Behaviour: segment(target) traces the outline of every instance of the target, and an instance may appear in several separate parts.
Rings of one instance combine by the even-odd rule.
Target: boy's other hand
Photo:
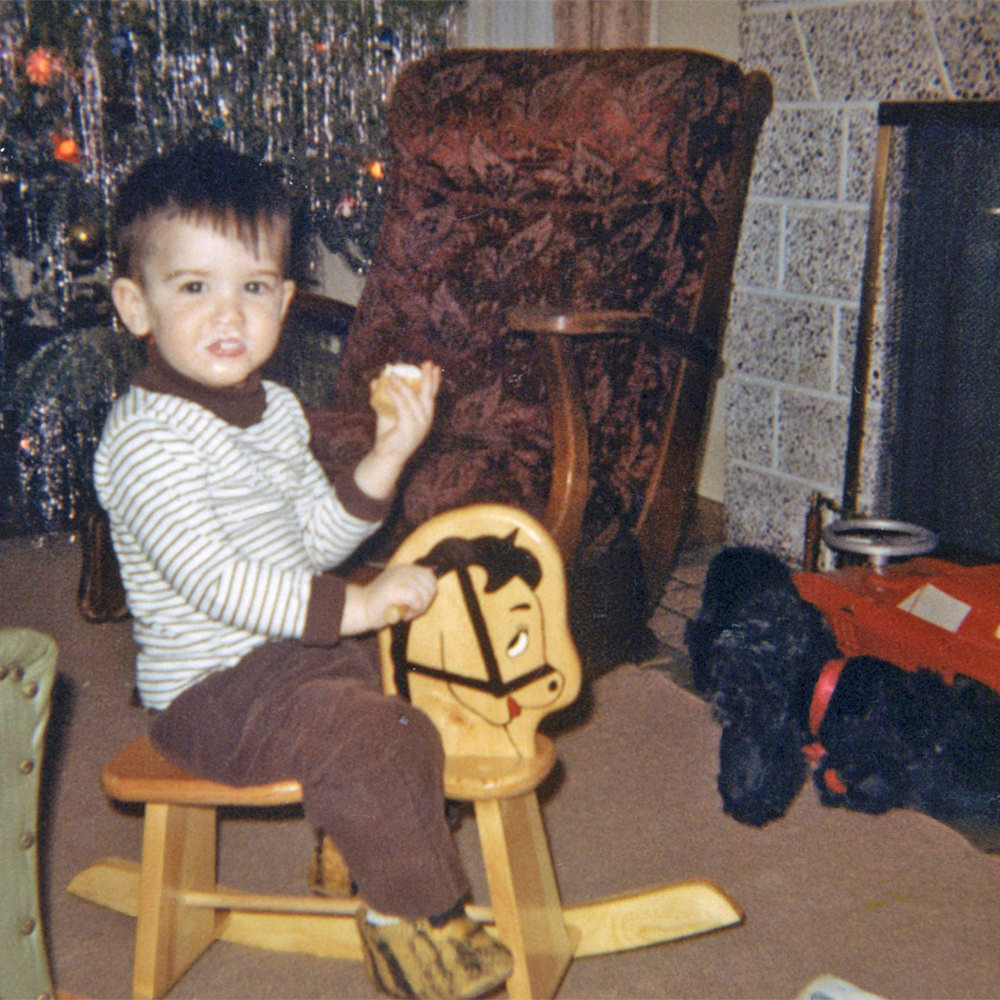
[[[411,620],[426,611],[436,595],[437,581],[433,572],[424,566],[402,565],[388,568],[365,585],[348,584],[341,627],[341,635],[355,635],[379,629],[394,620]]]
[[[385,389],[395,405],[395,413],[381,412],[377,414],[374,450],[389,454],[399,452],[408,458],[426,437],[433,420],[436,397],[440,386],[441,371],[438,365],[426,360],[420,367],[420,384],[415,387],[408,381],[395,375],[389,375]]]
[[[386,390],[394,405],[395,413],[379,412],[376,417],[375,439],[371,451],[361,460],[355,471],[356,484],[368,495],[378,499],[388,498],[395,489],[396,482],[406,463],[427,436],[433,421],[436,400],[441,382],[441,368],[432,362],[426,361],[420,366],[421,376],[419,386],[413,388],[404,380],[395,376],[389,376]]]

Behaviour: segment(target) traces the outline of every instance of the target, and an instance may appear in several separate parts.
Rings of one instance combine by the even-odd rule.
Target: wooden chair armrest
[[[553,437],[553,464],[552,479],[544,521],[566,560],[570,560],[579,542],[585,506],[589,493],[589,437],[582,390],[571,347],[572,337],[615,336],[641,337],[655,347],[669,350],[679,356],[683,364],[703,370],[706,377],[715,365],[716,351],[701,339],[691,336],[678,336],[661,321],[645,313],[607,310],[565,312],[559,310],[518,306],[510,309],[505,314],[510,331],[534,335],[537,341],[540,363],[550,399]]]
[[[551,413],[553,446],[552,478],[543,522],[555,541],[566,564],[570,564],[580,539],[584,510],[589,492],[589,434],[583,402],[582,387],[569,342],[565,338],[544,330],[534,330],[540,365],[548,393]]]
[[[513,331],[539,335],[554,335],[562,337],[622,336],[639,338],[656,347],[668,350],[707,368],[714,367],[717,351],[707,343],[694,335],[679,335],[659,319],[646,313],[614,310],[596,310],[565,312],[559,310],[519,306],[509,309],[506,314],[507,326]]]

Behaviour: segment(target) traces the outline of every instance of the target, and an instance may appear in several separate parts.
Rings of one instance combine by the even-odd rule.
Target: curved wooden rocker
[[[738,908],[719,888],[703,880],[662,885],[581,905],[562,907],[535,790],[556,762],[555,745],[536,728],[543,717],[575,700],[580,688],[580,663],[568,631],[562,558],[554,542],[538,521],[516,508],[480,504],[439,515],[410,535],[391,560],[431,565],[440,580],[435,602],[421,618],[382,629],[379,638],[385,688],[411,698],[439,726],[446,749],[445,787],[449,797],[473,802],[492,905],[467,907],[472,917],[492,925],[516,957],[507,988],[510,998],[553,997],[572,959],[645,946],[735,925],[743,918]],[[218,806],[277,806],[301,801],[301,788],[295,780],[242,789],[198,779],[162,759],[143,736],[120,752],[103,768],[102,788],[112,800],[145,803],[142,864],[107,857],[78,874],[68,888],[81,897],[137,917],[133,991],[136,997],[161,997],[215,939],[278,950],[302,951],[321,956],[361,959],[361,948],[353,919],[358,901],[251,893],[219,886],[216,881],[216,827]]]

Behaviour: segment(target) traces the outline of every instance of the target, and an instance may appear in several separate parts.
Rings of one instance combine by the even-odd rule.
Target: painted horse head
[[[478,505],[440,514],[412,534],[394,555],[392,562],[416,562],[432,568],[438,579],[438,590],[430,609],[417,619],[382,631],[383,679],[387,689],[397,692],[425,711],[438,726],[447,754],[533,757],[535,733],[541,718],[573,702],[580,689],[580,664],[568,629],[563,563],[554,543],[538,522],[520,510],[499,505]]]

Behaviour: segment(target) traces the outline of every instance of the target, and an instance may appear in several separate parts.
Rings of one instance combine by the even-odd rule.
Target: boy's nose
[[[217,298],[216,305],[216,314],[219,318],[230,319],[242,319],[243,315],[243,306],[241,296],[234,290],[222,290]]]

